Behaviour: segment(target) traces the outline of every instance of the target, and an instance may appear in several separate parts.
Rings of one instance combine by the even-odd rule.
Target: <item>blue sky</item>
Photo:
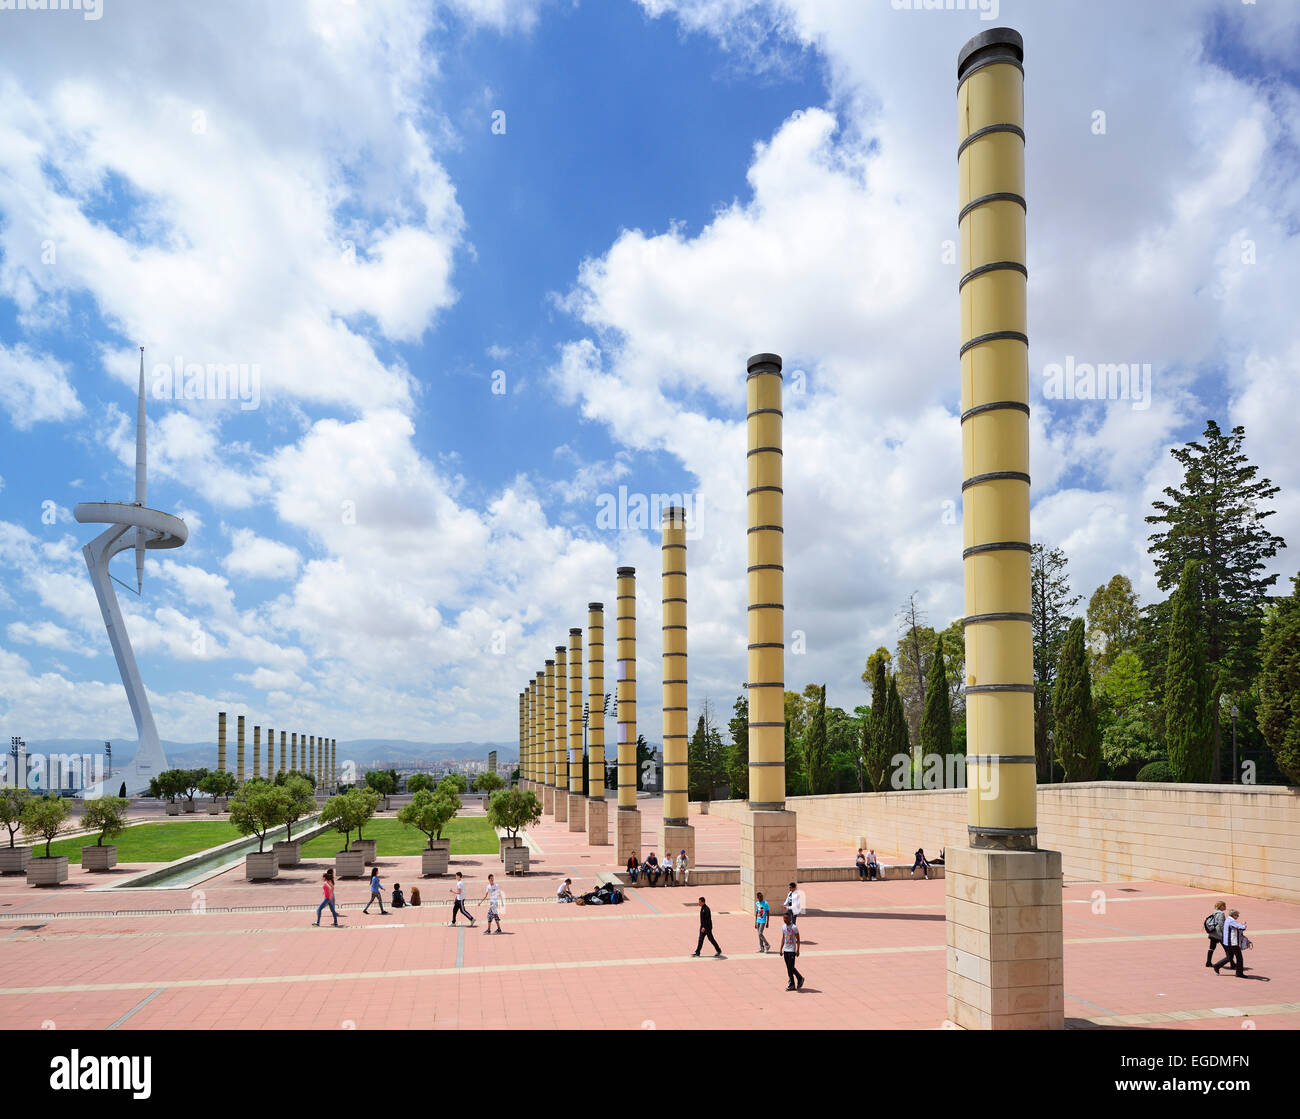
[[[150,555],[143,598],[121,597],[163,738],[211,738],[217,710],[348,738],[513,740],[519,690],[598,598],[613,607],[615,566],[639,568],[641,729],[658,737],[658,533],[600,526],[601,495],[684,493],[701,511],[690,554],[692,708],[710,699],[725,717],[744,677],[744,357],[772,349],[786,358],[787,624],[789,687],[826,681],[829,702],[848,708],[869,698],[858,679],[867,652],[897,639],[897,609],[912,590],[936,626],[961,614],[956,270],[943,244],[955,235],[955,53],[990,11],[901,11],[886,0],[443,0],[437,3],[140,4],[107,0],[100,21],[68,13],[0,13],[0,736],[134,739],[133,727],[79,549],[93,534],[69,515],[78,500],[130,497],[136,346],[146,345],[146,370],[173,360],[257,367],[257,401],[150,399],[150,504],[185,517],[192,537],[181,551]],[[1273,530],[1300,537],[1300,467],[1292,447],[1300,374],[1300,244],[1300,13],[1269,3],[1065,4],[1003,1],[995,17],[1026,35],[1034,536],[1067,551],[1081,594],[1123,570],[1146,601],[1157,594],[1145,548],[1150,499],[1175,478],[1168,448],[1200,432],[1207,417],[1247,426],[1247,452],[1281,488]],[[1042,386],[1053,362],[1150,363],[1151,403],[1051,399]]]

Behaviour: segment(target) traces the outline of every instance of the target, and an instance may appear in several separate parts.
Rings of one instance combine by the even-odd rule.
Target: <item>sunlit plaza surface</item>
[[[103,889],[145,867],[141,863],[94,875],[72,866],[68,884],[48,890],[29,887],[20,875],[0,878],[0,1024],[9,1029],[485,1029],[658,1028],[941,1029],[945,1024],[945,883],[939,880],[807,883],[800,969],[808,980],[802,991],[789,994],[780,955],[759,955],[752,917],[739,909],[740,885],[630,887],[625,905],[596,907],[556,904],[555,887],[567,876],[583,891],[628,854],[586,845],[586,836],[548,818],[530,830],[532,871],[507,878],[496,855],[454,856],[448,877],[420,879],[418,857],[379,857],[386,907],[394,882],[421,890],[422,906],[363,914],[368,880],[344,880],[339,885],[340,928],[312,926],[326,860],[307,861],[267,883],[247,884],[242,865],[188,890]],[[1300,1027],[1300,905],[1227,895],[1251,928],[1245,980],[1206,968],[1202,920],[1220,895],[1170,883],[1072,881],[1067,866],[1063,924],[1067,1028],[1283,1029]],[[487,904],[472,904],[477,926],[450,928],[452,882],[457,868],[465,875],[469,900],[477,903],[492,872],[506,893],[501,935],[484,935]],[[739,825],[707,814],[693,817],[699,871],[737,866]],[[800,866],[852,866],[855,850],[800,836]],[[724,958],[690,958],[697,942],[699,894],[707,897]],[[659,847],[660,801],[642,799],[642,857]],[[880,851],[886,862],[910,862],[910,853]]]

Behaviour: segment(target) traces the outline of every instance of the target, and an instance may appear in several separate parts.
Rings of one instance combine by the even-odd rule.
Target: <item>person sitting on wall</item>
[[[394,883],[390,905],[394,909],[406,906],[406,901],[399,883]]]
[[[635,852],[630,854],[626,864],[626,868],[632,884],[636,884],[640,868],[638,857]]]
[[[687,885],[688,881],[689,861],[684,848],[679,853],[676,862],[676,877],[680,885]]]
[[[858,848],[855,863],[860,880],[864,881],[868,880],[866,856],[864,854],[863,849]]]
[[[870,881],[873,879],[878,881],[882,880],[882,873],[880,865],[874,849],[869,849],[866,859],[867,880]]]
[[[666,887],[674,884],[673,859],[667,853],[661,865],[661,868],[664,879],[664,884]]]
[[[660,872],[657,857],[652,850],[646,861],[643,868],[643,872],[649,880],[651,887],[657,885]]]
[[[914,876],[914,872],[918,867],[923,869],[925,880],[929,879],[929,869],[930,865],[925,856],[923,848],[918,848],[915,854],[914,862],[909,875]]]

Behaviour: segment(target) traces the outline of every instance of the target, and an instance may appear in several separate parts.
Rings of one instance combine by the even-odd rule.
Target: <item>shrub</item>
[[[1137,773],[1136,780],[1146,782],[1176,782],[1178,779],[1170,763],[1166,760],[1157,760],[1146,765]]]

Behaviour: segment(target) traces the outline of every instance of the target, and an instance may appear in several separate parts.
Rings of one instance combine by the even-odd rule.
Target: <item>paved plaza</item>
[[[105,883],[144,868],[136,864],[97,876],[72,866],[68,886],[34,889],[17,876],[0,878],[0,1025],[13,1029],[483,1028],[942,1029],[945,1015],[944,886],[943,881],[837,882],[807,884],[802,993],[787,993],[780,955],[759,956],[750,916],[739,910],[740,886],[632,888],[621,907],[557,905],[554,888],[567,875],[580,890],[627,857],[547,819],[529,834],[535,850],[529,876],[505,878],[496,856],[455,857],[476,903],[491,871],[507,892],[503,935],[483,935],[485,905],[474,906],[478,928],[449,927],[451,878],[419,879],[419,857],[379,858],[387,903],[394,881],[421,888],[423,906],[365,916],[366,880],[340,882],[341,928],[311,927],[326,861],[306,862],[267,884],[248,885],[241,866],[190,890],[103,890]],[[1201,920],[1220,895],[1172,884],[1071,882],[1067,872],[1064,911],[1066,1019],[1068,1028],[1133,1027],[1216,1030],[1300,1028],[1300,905],[1227,896],[1248,923],[1254,940],[1245,980],[1207,970]],[[699,868],[736,866],[739,826],[716,816],[694,817]],[[695,898],[707,895],[724,958],[691,958],[699,926]],[[800,837],[800,864],[851,865],[855,850]],[[657,847],[658,801],[642,801],[643,856]],[[904,861],[901,852],[880,852],[889,861]]]

